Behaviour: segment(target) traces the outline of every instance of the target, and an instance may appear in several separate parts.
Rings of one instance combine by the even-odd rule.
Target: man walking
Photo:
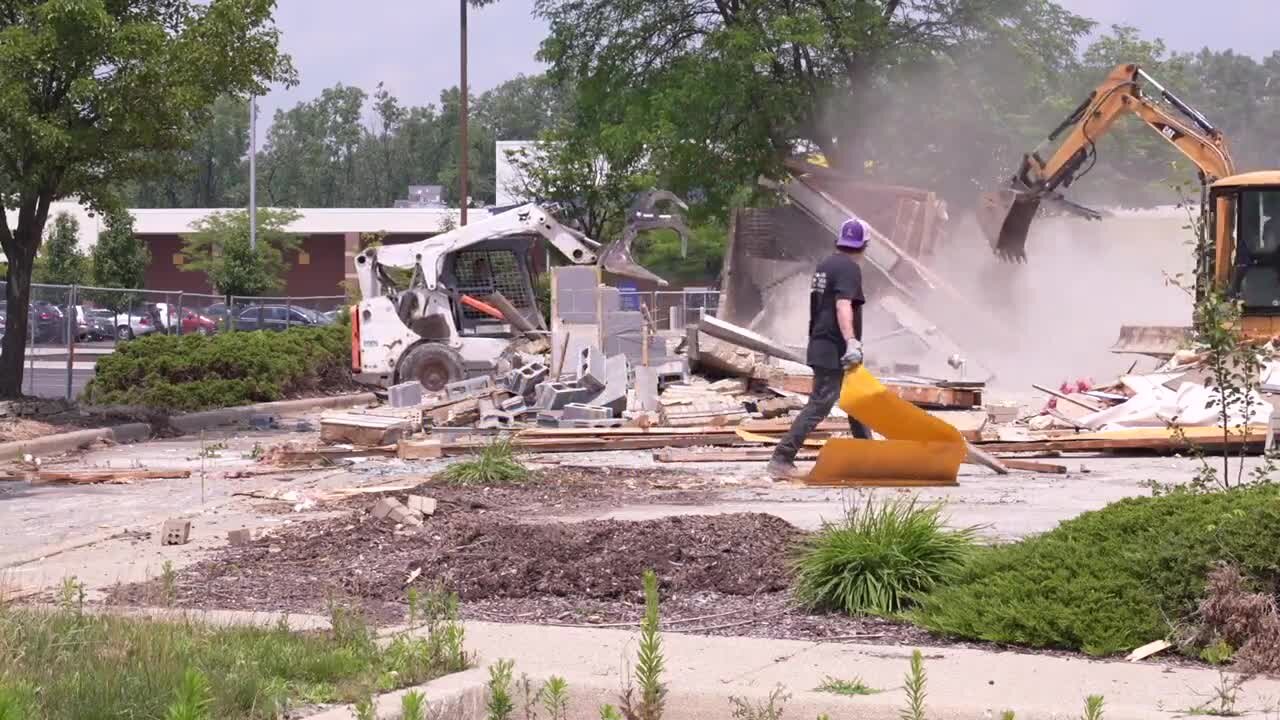
[[[836,241],[836,251],[818,264],[812,279],[809,304],[809,336],[806,361],[813,371],[813,384],[808,402],[798,415],[787,434],[776,447],[768,466],[769,475],[778,480],[797,479],[806,476],[793,463],[805,439],[830,412],[839,397],[845,370],[862,364],[862,311],[865,300],[858,257],[865,249],[868,241],[866,229],[860,220],[850,219],[843,223]],[[870,431],[850,415],[850,428],[854,438],[871,439]]]

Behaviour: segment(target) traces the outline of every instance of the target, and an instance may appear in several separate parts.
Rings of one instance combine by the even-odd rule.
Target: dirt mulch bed
[[[800,531],[775,516],[759,514],[680,516],[637,522],[599,520],[571,523],[523,523],[497,513],[459,511],[439,513],[420,528],[401,532],[367,514],[300,524],[244,547],[226,548],[180,574],[175,599],[180,606],[321,611],[331,599],[359,603],[385,618],[388,605],[403,604],[410,575],[419,588],[439,582],[467,602],[495,598],[520,599],[540,597],[639,601],[641,572],[650,568],[658,573],[664,592],[712,591],[733,596],[778,592],[788,587],[787,551]],[[155,596],[154,582],[118,588],[112,601],[142,603]]]

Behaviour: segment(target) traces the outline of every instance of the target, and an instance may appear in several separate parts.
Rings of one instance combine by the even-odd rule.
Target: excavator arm
[[[1111,130],[1121,117],[1133,114],[1174,146],[1197,166],[1204,188],[1215,180],[1234,174],[1234,166],[1224,136],[1203,115],[1167,90],[1134,63],[1116,67],[1076,110],[1051,133],[1045,142],[1025,156],[1008,189],[982,195],[979,202],[978,221],[996,253],[1002,260],[1025,261],[1027,236],[1031,223],[1043,201],[1048,201],[1067,211],[1092,219],[1099,219],[1102,214],[1068,201],[1061,192],[1090,169],[1096,157],[1095,142]],[[1180,118],[1142,93],[1144,83],[1156,91],[1161,99],[1178,111]],[[1051,148],[1047,159],[1040,153]]]

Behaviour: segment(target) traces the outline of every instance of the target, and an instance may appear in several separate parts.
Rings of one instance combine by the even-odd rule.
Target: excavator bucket
[[[1016,190],[1002,190],[995,192],[987,192],[980,195],[977,212],[978,222],[996,254],[1002,261],[1025,262],[1027,238],[1031,223],[1039,209],[1040,199],[1038,195]]]
[[[965,460],[968,450],[967,444],[956,428],[907,402],[886,388],[863,366],[845,374],[839,401],[840,408],[884,436],[885,440],[864,440],[849,438],[831,438],[823,445],[814,468],[805,482],[812,485],[868,486],[943,486],[956,484],[960,464]]]
[[[1180,350],[1189,348],[1191,339],[1191,328],[1183,326],[1122,326],[1117,340],[1110,350],[1118,354],[1137,354],[1168,359]]]

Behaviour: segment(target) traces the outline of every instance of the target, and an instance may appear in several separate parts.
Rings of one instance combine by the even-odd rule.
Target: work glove
[[[863,350],[861,342],[857,340],[851,340],[848,344],[847,349],[841,359],[843,367],[847,370],[855,368],[861,365],[864,360]]]

